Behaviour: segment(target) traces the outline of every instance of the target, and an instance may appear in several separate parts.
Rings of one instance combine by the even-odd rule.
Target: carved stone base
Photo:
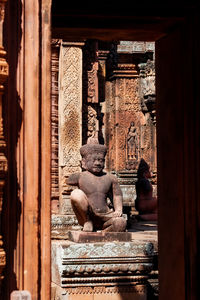
[[[147,281],[154,266],[154,247],[152,243],[140,240],[130,241],[132,242],[82,243],[76,243],[68,241],[52,241],[52,280],[54,284],[54,295],[56,295],[56,285],[58,288],[61,300],[68,299],[74,300],[77,299],[97,300],[102,298],[110,300],[126,299],[143,300],[147,300]]]

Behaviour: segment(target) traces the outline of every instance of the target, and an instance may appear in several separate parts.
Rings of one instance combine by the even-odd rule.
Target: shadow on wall
[[[7,59],[9,66],[9,76],[7,84],[5,88],[4,109],[4,126],[5,138],[7,146],[8,173],[2,211],[2,231],[4,246],[3,246],[6,252],[6,259],[7,263],[4,272],[4,279],[2,285],[2,299],[8,300],[12,291],[19,289],[17,282],[17,275],[13,270],[17,271],[15,263],[16,261],[15,252],[17,245],[17,239],[21,239],[19,231],[19,224],[21,216],[22,206],[20,196],[21,188],[17,180],[19,175],[19,171],[17,166],[16,157],[20,155],[17,151],[17,147],[19,147],[19,137],[23,116],[22,105],[20,97],[16,89],[17,84],[16,80],[19,57],[18,58],[21,48],[21,44],[22,32],[20,20],[21,20],[22,8],[22,2],[18,0],[16,1],[8,1],[7,4],[5,16],[5,27],[9,32],[4,34],[4,39],[5,49],[7,53]],[[7,39],[10,32],[13,32],[12,39]]]

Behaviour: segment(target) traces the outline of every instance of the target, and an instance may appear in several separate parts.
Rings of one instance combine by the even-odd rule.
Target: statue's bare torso
[[[92,231],[95,229],[101,229],[107,231],[124,231],[126,226],[126,222],[122,215],[122,192],[115,176],[103,172],[105,158],[104,145],[84,145],[82,148],[87,151],[82,154],[83,158],[82,163],[84,167],[85,171],[73,174],[68,178],[67,183],[79,187],[71,193],[71,201],[73,209],[79,222],[83,227],[83,231]],[[108,197],[111,201],[114,207],[110,208],[107,203],[107,199]]]

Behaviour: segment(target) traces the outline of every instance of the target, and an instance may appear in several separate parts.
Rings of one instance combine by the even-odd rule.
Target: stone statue
[[[144,159],[141,159],[138,169],[137,175],[138,179],[136,183],[136,191],[137,197],[135,203],[136,210],[139,212],[139,219],[152,221],[157,220],[157,198],[153,196],[153,188],[151,182],[149,181],[149,177],[150,179],[152,175],[151,172],[150,167]]]
[[[71,204],[80,225],[83,226],[83,231],[90,232],[100,230],[111,232],[123,232],[126,228],[126,221],[122,216],[122,193],[116,178],[114,175],[107,174],[103,171],[106,152],[106,146],[99,144],[90,144],[85,145],[80,148],[80,152],[82,157],[82,164],[83,172],[73,174],[67,179],[67,184],[72,185],[76,185],[78,188],[72,191],[70,198],[71,198]],[[107,198],[109,198],[113,204],[113,207],[109,207],[107,203]]]
[[[129,130],[127,136],[127,152],[128,160],[137,160],[137,133],[136,128],[134,124],[134,122],[131,122]]]

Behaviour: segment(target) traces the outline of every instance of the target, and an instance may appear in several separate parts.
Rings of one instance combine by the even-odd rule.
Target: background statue
[[[72,191],[71,196],[71,201],[72,207],[80,225],[83,225],[83,231],[91,232],[97,230],[121,232],[126,230],[126,221],[122,216],[122,192],[115,176],[108,174],[103,171],[106,152],[106,147],[103,145],[90,143],[85,145],[80,148],[80,152],[82,157],[82,164],[83,172],[73,174],[67,179],[67,184],[76,185],[78,188]],[[109,207],[107,203],[107,196],[111,201],[114,207]]]
[[[136,209],[139,213],[140,219],[145,220],[157,220],[157,197],[153,197],[153,188],[151,183],[149,180],[152,176],[151,172],[150,167],[146,162],[144,159],[141,159],[138,169],[137,175],[138,179],[136,183],[136,191],[137,197],[135,203],[135,207]]]

